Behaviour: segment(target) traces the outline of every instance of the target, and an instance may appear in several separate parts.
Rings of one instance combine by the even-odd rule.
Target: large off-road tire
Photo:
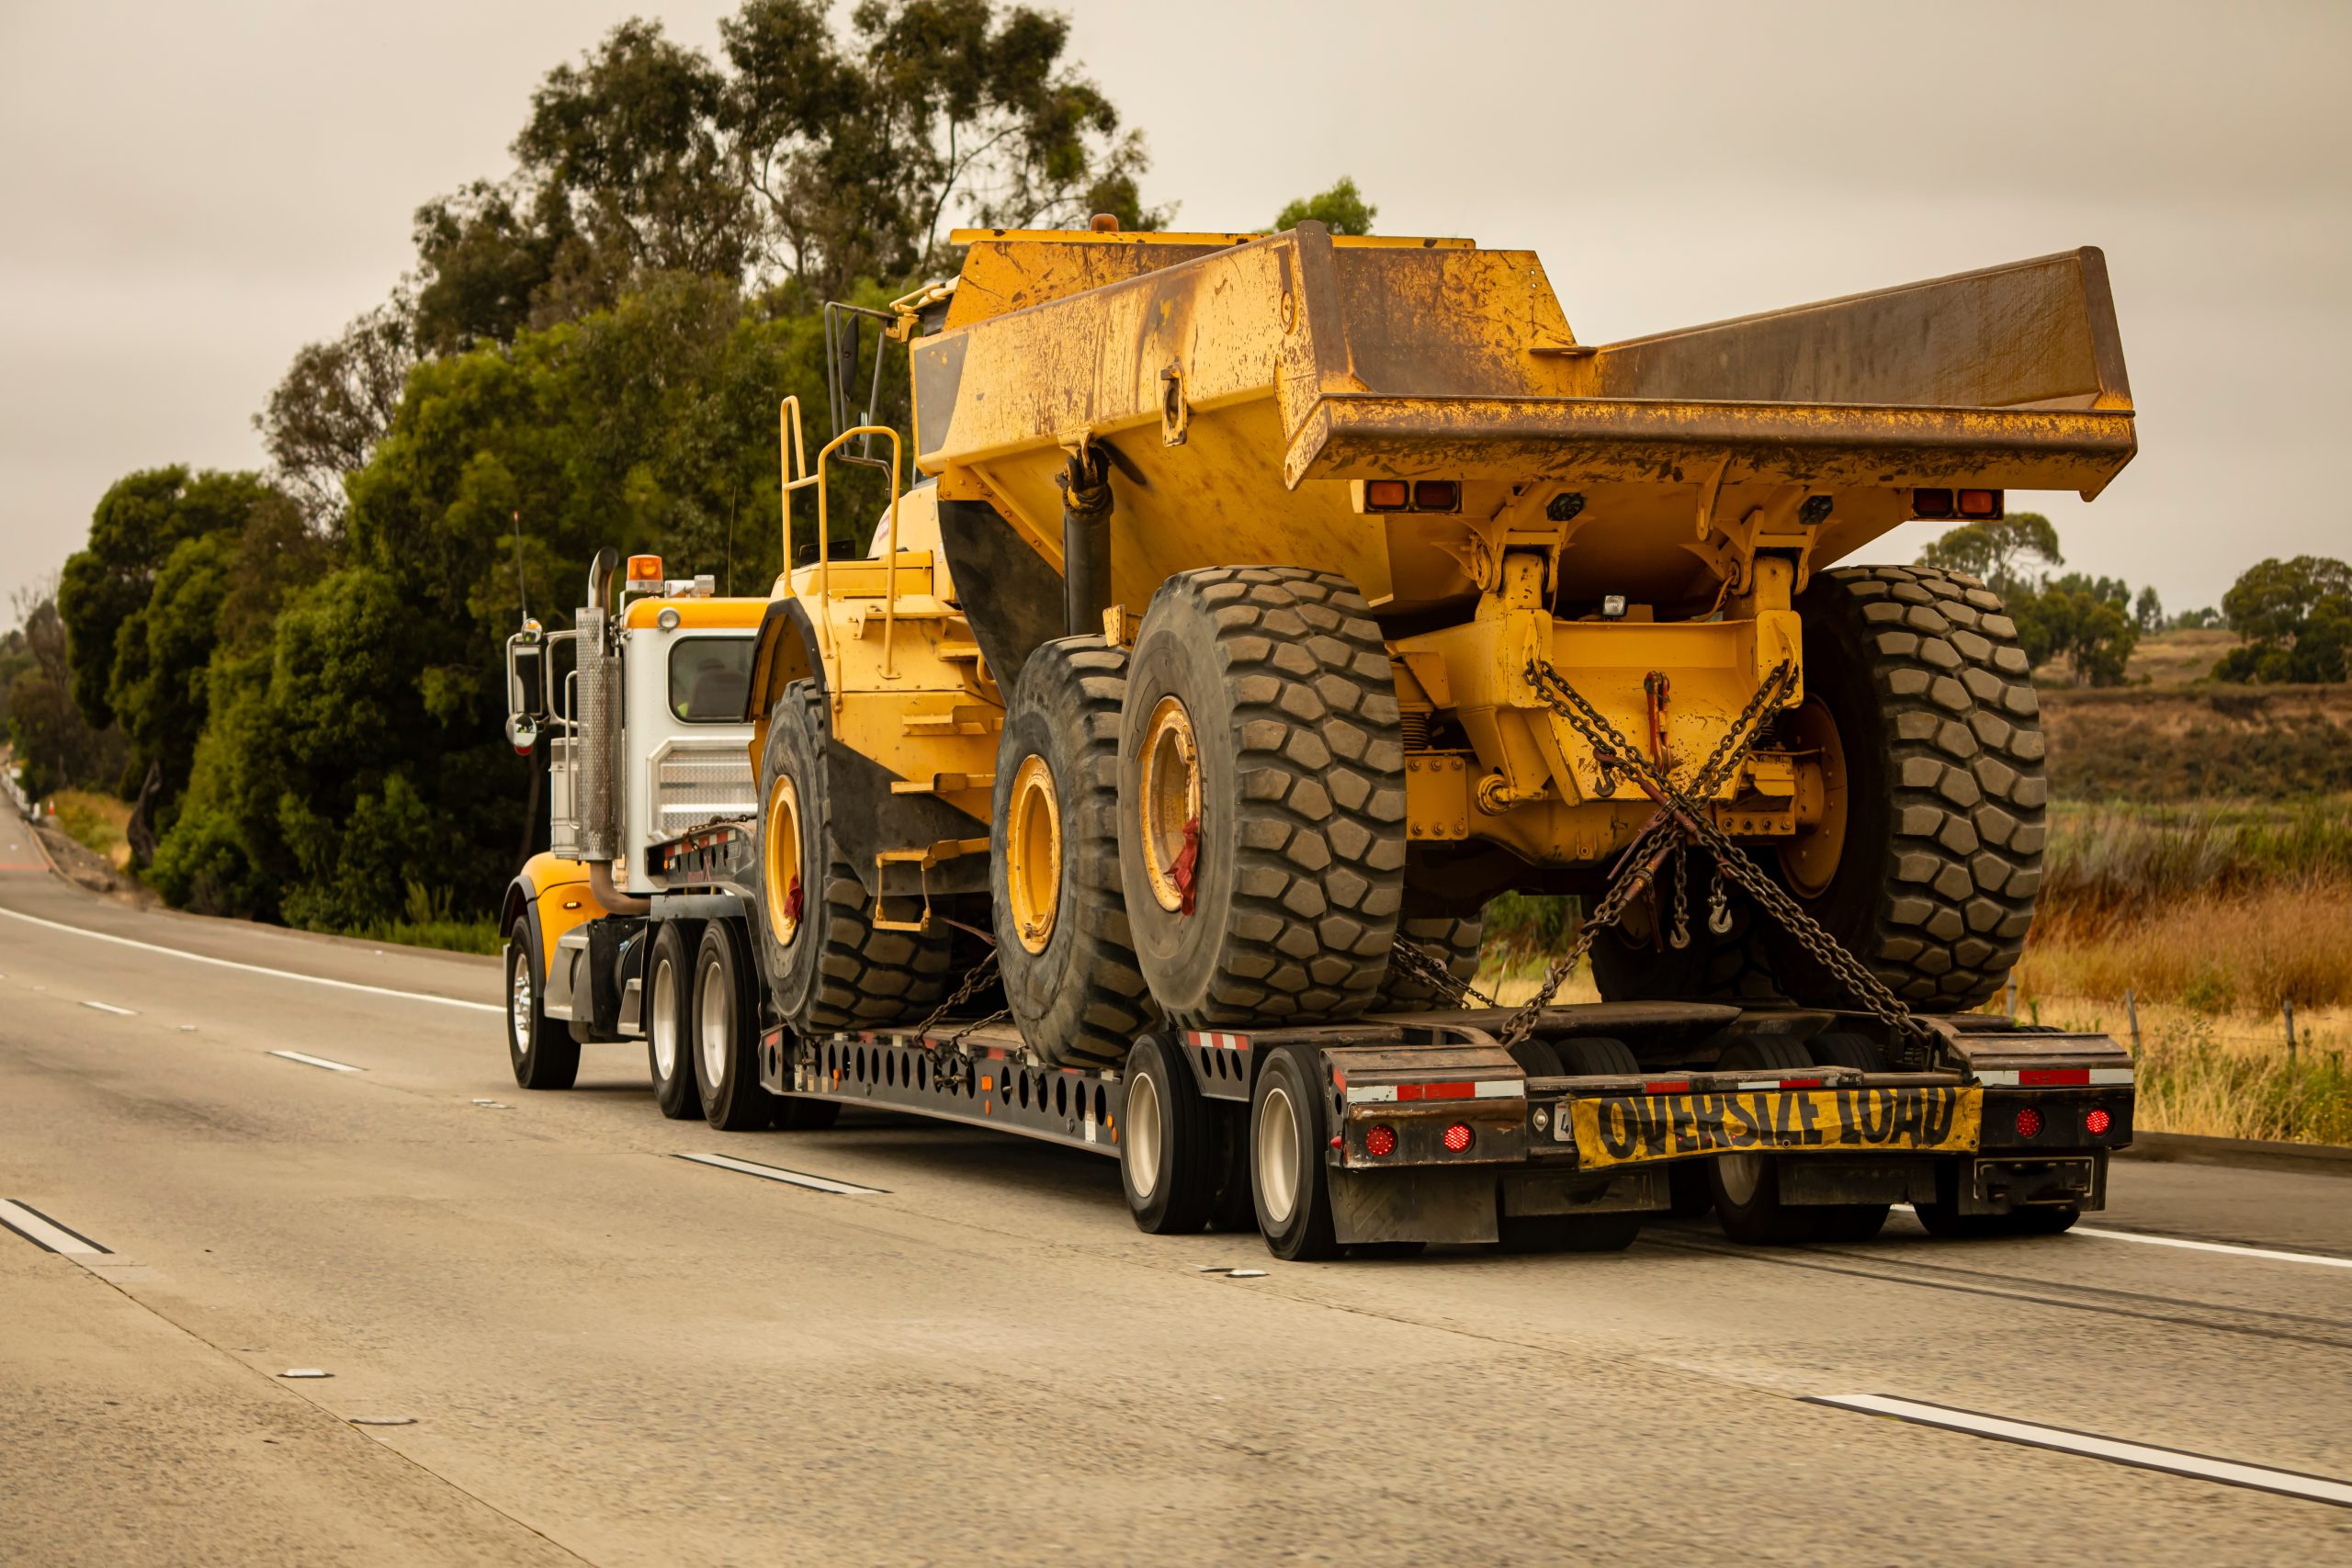
[[[1393,674],[1379,629],[1356,590],[1342,578],[1297,568],[1204,569],[1171,576],[1154,596],[1130,663],[1121,740],[1118,805],[1122,873],[1135,954],[1161,1011],[1181,1025],[1209,1027],[1346,1019],[1370,1006],[1385,973],[1399,914],[1406,849],[1403,755]]]
[[[917,1021],[943,999],[950,969],[950,928],[939,920],[925,933],[875,930],[869,923],[870,897],[833,840],[824,757],[829,728],[824,699],[811,681],[789,684],[772,712],[760,773],[760,812],[756,830],[760,889],[754,923],[776,1011],[804,1034],[879,1026]]]
[[[1119,747],[1127,658],[1125,650],[1091,637],[1048,641],[1030,652],[1008,704],[993,795],[989,882],[1003,997],[1026,1043],[1051,1065],[1116,1066],[1125,1061],[1135,1040],[1157,1021],[1148,989],[1131,947],[1119,865],[1117,793]]]
[[[650,1074],[662,1114],[671,1120],[690,1119],[703,1115],[694,1028],[694,961],[703,927],[700,921],[673,919],[662,922],[649,958],[643,1000]]]
[[[1589,953],[1595,985],[1604,1000],[1698,1000],[1725,1002],[1768,1001],[1778,998],[1755,905],[1735,888],[1726,905],[1731,931],[1718,936],[1708,925],[1708,891],[1713,878],[1713,856],[1702,847],[1687,851],[1688,945],[1676,949],[1665,939],[1673,923],[1674,870],[1671,860],[1661,869],[1651,897],[1634,899],[1619,920],[1598,933]]]
[[[531,1089],[564,1089],[574,1086],[580,1061],[580,1046],[564,1022],[549,1018],[544,1010],[545,958],[540,952],[534,913],[526,909],[511,929],[504,956],[508,1006],[507,1028],[511,1066],[519,1087]]]
[[[1823,751],[1832,803],[1824,823],[1781,852],[1781,874],[1815,919],[1895,994],[1922,1012],[1964,1011],[1994,995],[2018,957],[2033,918],[2045,833],[2044,751],[2028,661],[1997,597],[1971,578],[1926,567],[1870,567],[1820,574],[1796,601],[1804,632],[1806,705],[1781,725],[1782,739]],[[1776,928],[1767,932],[1781,989],[1805,1003],[1845,1005],[1852,998],[1792,935]]]
[[[1408,888],[1405,891],[1396,940],[1408,942],[1465,986],[1475,977],[1479,964],[1483,934],[1483,910],[1477,907],[1451,906]],[[1442,997],[1427,980],[1416,978],[1392,961],[1369,1011],[1424,1010],[1453,1005],[1450,998]]]

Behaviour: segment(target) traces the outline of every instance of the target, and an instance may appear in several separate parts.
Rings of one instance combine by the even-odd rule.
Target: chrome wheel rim
[[[1289,1221],[1296,1203],[1300,1169],[1297,1114],[1290,1096],[1281,1085],[1270,1086],[1259,1106],[1251,1145],[1259,1200],[1268,1220],[1277,1226]]]
[[[655,1070],[660,1080],[666,1083],[675,1076],[678,1055],[678,1035],[675,1018],[675,966],[665,959],[656,964],[653,980],[651,1003],[653,1010],[650,1032]]]
[[[1125,1111],[1127,1123],[1123,1149],[1130,1183],[1137,1198],[1148,1201],[1157,1190],[1161,1143],[1160,1098],[1155,1079],[1148,1074],[1137,1074],[1129,1084]]]
[[[518,1055],[526,1054],[530,1046],[533,1008],[532,989],[527,948],[516,943],[513,951],[510,982],[510,1022],[512,1045]]]
[[[1744,1206],[1752,1201],[1760,1186],[1763,1170],[1763,1156],[1753,1154],[1735,1154],[1717,1156],[1717,1176],[1724,1198],[1734,1205]]]
[[[696,1024],[705,1084],[714,1089],[724,1082],[733,1032],[732,1007],[722,965],[714,963],[704,966],[696,1006]]]

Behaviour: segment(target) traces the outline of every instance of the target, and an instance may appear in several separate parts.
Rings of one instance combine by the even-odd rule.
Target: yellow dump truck
[[[2130,1138],[2131,1070],[2113,1043],[1985,1017],[2030,927],[2044,833],[2042,753],[2026,659],[1995,594],[1948,571],[1835,564],[1908,520],[1997,520],[2014,490],[2101,491],[2134,452],[2132,411],[2101,254],[2093,249],[1616,344],[1579,343],[1533,254],[1442,239],[1336,238],[1308,222],[1278,235],[967,231],[962,273],[877,313],[836,308],[828,338],[854,361],[864,318],[908,356],[912,441],[839,406],[857,367],[835,364],[834,440],[812,456],[788,399],[780,422],[787,570],[758,615],[741,706],[749,805],[616,857],[647,888],[578,975],[514,959],[516,1071],[548,997],[576,1041],[639,1032],[664,920],[694,920],[734,1001],[687,1066],[722,1126],[876,1102],[1117,1152],[1136,1221],[1155,1231],[1253,1222],[1281,1257],[1449,1239],[1622,1247],[1646,1212],[1712,1207],[1745,1240],[1867,1235],[1904,1200],[1942,1229],[2057,1227],[2102,1198],[2107,1152]],[[1484,905],[1503,891],[1580,894],[1583,928],[1528,1004],[1506,1010],[1472,992]],[[891,498],[865,554],[836,553],[828,463],[842,457],[888,468]],[[1588,956],[1602,1003],[1552,1006],[1571,963]]]

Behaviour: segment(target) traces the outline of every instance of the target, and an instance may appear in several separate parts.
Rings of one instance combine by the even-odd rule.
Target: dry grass
[[[2283,1021],[2278,1012],[2215,1013],[2158,1002],[2140,1002],[2134,1051],[2138,1090],[2135,1124],[2143,1131],[2352,1145],[2352,1010],[2340,1008],[2296,1012],[2297,1050],[2291,1060],[2286,1052]],[[2037,995],[2022,994],[2020,1007],[2030,1021],[2107,1033],[2127,1043],[2134,1043],[2131,1014],[2120,1000]]]
[[[125,832],[131,812],[130,805],[112,796],[83,790],[58,790],[43,802],[53,810],[56,823],[68,835],[104,858],[119,871],[128,867],[130,852]]]

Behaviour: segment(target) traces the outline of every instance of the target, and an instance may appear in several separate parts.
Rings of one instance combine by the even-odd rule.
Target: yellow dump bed
[[[1081,440],[1108,446],[1119,479],[1113,555],[1119,598],[1138,607],[1169,572],[1225,562],[1296,562],[1348,572],[1377,604],[1449,597],[1465,584],[1428,528],[1385,530],[1344,481],[1425,477],[1464,480],[1469,501],[1533,484],[1581,486],[1592,507],[1562,564],[1663,596],[1702,585],[1708,521],[1789,507],[1812,491],[1838,495],[1812,553],[1824,565],[1909,517],[1911,486],[2098,492],[2134,453],[2133,416],[2102,255],[2094,248],[1600,347],[1577,343],[1534,254],[1444,240],[1336,239],[1309,222],[1274,236],[965,231],[968,257],[943,331],[913,344],[919,467],[943,479],[942,497],[990,502],[1049,560],[1060,558],[1058,472]]]

